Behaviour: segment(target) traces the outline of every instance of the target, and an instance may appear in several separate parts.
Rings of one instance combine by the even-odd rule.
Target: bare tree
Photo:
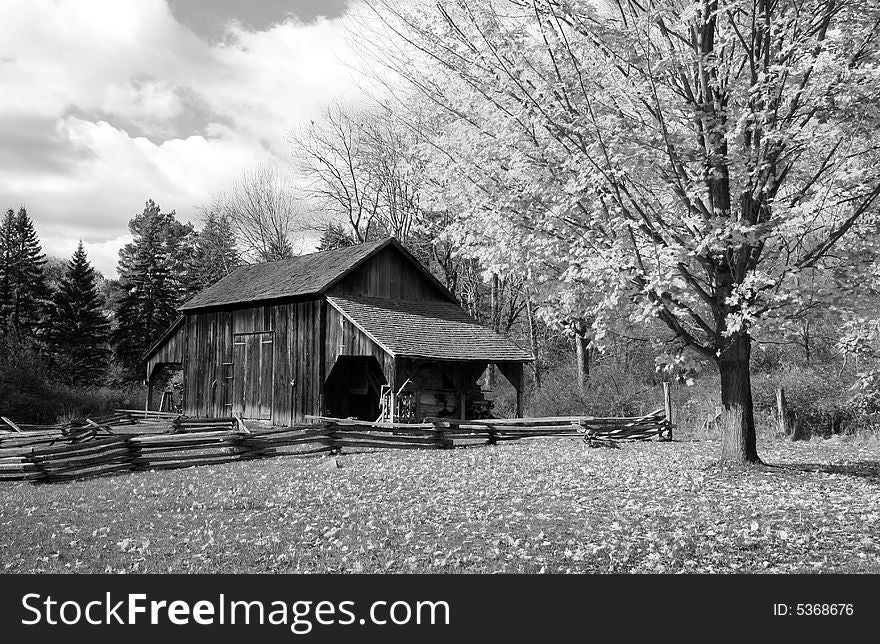
[[[267,162],[243,173],[228,191],[217,196],[211,209],[223,213],[231,222],[246,257],[252,261],[263,262],[289,258],[295,255],[294,236],[305,216],[306,210],[285,173],[277,165]]]
[[[344,224],[352,241],[362,242],[381,235],[392,235],[404,240],[409,237],[413,224],[419,213],[418,192],[414,174],[410,171],[408,150],[412,141],[404,129],[396,127],[390,115],[382,110],[354,110],[337,102],[326,107],[321,119],[291,133],[289,137],[295,166],[305,181],[306,193],[335,216],[333,221],[322,220],[315,222],[315,227],[324,234],[331,225]]]

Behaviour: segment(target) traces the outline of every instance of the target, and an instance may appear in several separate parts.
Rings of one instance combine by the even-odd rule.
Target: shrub
[[[764,415],[767,422],[775,426],[776,420],[776,389],[782,387],[785,391],[786,402],[801,435],[808,436],[816,435],[826,437],[836,434],[853,432],[859,422],[859,411],[849,402],[852,396],[849,383],[842,380],[830,366],[801,367],[791,367],[772,372],[753,376],[753,391],[755,411]]]
[[[851,394],[847,402],[847,406],[853,417],[851,430],[876,434],[880,434],[880,373],[872,372],[864,374],[859,374],[856,383],[851,389]]]
[[[527,367],[527,388],[524,404],[524,414],[532,417],[592,415],[597,416],[631,416],[653,410],[662,404],[662,395],[659,391],[659,383],[655,382],[651,371],[631,369],[627,371],[615,362],[608,361],[592,365],[588,386],[583,394],[579,389],[574,364],[562,364],[543,373],[541,390],[535,390]],[[494,401],[493,414],[498,417],[511,417],[515,410],[516,393],[512,386],[500,377],[495,391],[485,394]]]
[[[66,387],[58,385],[56,391],[56,419],[62,421],[89,416],[96,416],[110,413],[118,408],[135,409],[142,409],[145,398],[145,392],[143,387],[139,385],[130,385],[118,388],[108,387]]]
[[[705,371],[689,385],[676,384],[672,386],[673,418],[675,429],[674,435],[678,438],[688,438],[711,439],[720,437],[720,427],[718,423],[718,414],[721,408],[720,401],[720,380],[718,374],[714,370]]]
[[[46,366],[35,344],[29,339],[11,333],[0,341],[0,415],[24,422],[50,422],[54,419],[51,389],[45,375]]]
[[[586,392],[582,393],[578,387],[575,367],[570,362],[550,368],[544,373],[541,390],[535,390],[527,367],[527,391],[525,396],[524,415],[535,417],[558,416],[635,416],[658,409],[663,406],[662,377],[655,372],[653,355],[639,357],[616,355],[606,355],[592,365]],[[674,384],[672,390],[676,428],[691,436],[705,427],[707,417],[711,418],[718,405],[718,379],[710,375],[704,375],[691,386]],[[515,410],[516,391],[500,376],[496,390],[485,395],[494,402],[493,413],[496,417],[511,417]]]
[[[11,335],[0,342],[0,416],[5,416],[22,423],[49,424],[81,416],[105,414],[118,407],[141,407],[144,399],[142,387],[138,385],[129,385],[125,387],[71,387],[48,379],[45,363],[35,344]]]

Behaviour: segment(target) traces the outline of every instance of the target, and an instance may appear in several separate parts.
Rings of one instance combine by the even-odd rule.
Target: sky
[[[345,42],[345,18],[350,2],[339,0],[0,0],[0,209],[27,207],[47,254],[68,259],[81,238],[93,264],[107,277],[115,277],[119,248],[129,240],[127,223],[151,198],[165,211],[175,210],[181,219],[198,223],[198,209],[244,171],[268,160],[285,165],[291,160],[286,136],[293,128],[317,116],[324,105],[333,100],[358,101],[357,79],[351,69],[354,57]]]

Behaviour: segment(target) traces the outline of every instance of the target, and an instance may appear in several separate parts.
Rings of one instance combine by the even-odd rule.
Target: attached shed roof
[[[530,354],[513,344],[510,340],[479,324],[456,304],[451,302],[420,302],[389,300],[373,298],[328,296],[327,301],[356,326],[393,356],[443,360],[455,360],[501,362],[521,362],[534,360]]]

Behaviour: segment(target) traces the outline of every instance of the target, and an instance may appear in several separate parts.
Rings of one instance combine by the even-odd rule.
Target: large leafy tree
[[[158,205],[148,199],[143,212],[134,217],[128,224],[134,240],[121,249],[118,266],[120,295],[115,313],[117,323],[112,335],[116,356],[127,377],[133,379],[141,377],[141,358],[144,352],[173,321],[177,317],[176,308],[185,298],[187,291],[186,277],[193,253],[194,233],[192,226],[178,221],[175,212],[162,213]]]
[[[615,321],[659,318],[684,347],[718,366],[723,414],[722,461],[758,462],[750,378],[753,341],[781,331],[808,306],[842,306],[837,289],[813,290],[826,274],[840,275],[850,284],[860,279],[850,257],[873,258],[880,179],[877,131],[880,124],[880,5],[851,0],[672,0],[657,2],[564,0],[456,1],[429,5],[367,0],[398,48],[386,47],[388,64],[439,107],[449,123],[434,145],[453,151],[433,165],[442,204],[461,214],[457,224],[461,237],[474,239],[477,232],[503,255],[508,249],[526,262],[532,279],[564,292],[569,314],[579,306],[599,338]]]
[[[0,224],[0,333],[5,334],[10,331],[14,331],[21,335],[33,336],[40,327],[47,293],[44,271],[46,259],[32,221],[25,208],[22,207],[16,212],[9,208]]]
[[[56,373],[62,380],[75,385],[98,384],[106,373],[110,357],[109,341],[110,323],[105,311],[105,301],[99,289],[97,274],[90,263],[81,241],[66,268],[52,297],[48,313],[45,338],[49,354]]]

